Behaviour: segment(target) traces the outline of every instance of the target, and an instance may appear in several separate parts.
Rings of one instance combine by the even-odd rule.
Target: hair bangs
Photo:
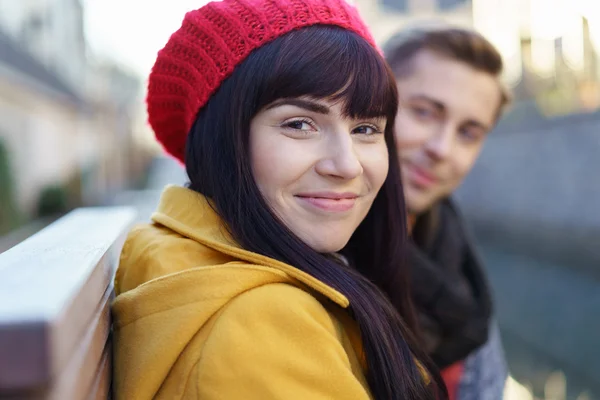
[[[332,26],[312,26],[288,33],[275,44],[278,48],[273,61],[268,80],[259,101],[259,109],[281,98],[308,97],[342,102],[344,114],[348,117],[355,118],[394,117],[397,111],[398,98],[395,79],[392,72],[383,58],[370,44],[353,32]]]

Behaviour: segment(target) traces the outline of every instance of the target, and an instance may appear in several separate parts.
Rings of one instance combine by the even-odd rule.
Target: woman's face
[[[364,119],[350,119],[343,114],[343,104],[321,99],[303,97],[277,100],[262,110],[251,120],[250,133],[250,143],[251,159],[254,177],[263,196],[273,211],[292,232],[316,251],[326,253],[338,251],[346,245],[351,236],[367,214],[387,175],[388,169],[388,152],[383,133],[386,126],[386,118]]]

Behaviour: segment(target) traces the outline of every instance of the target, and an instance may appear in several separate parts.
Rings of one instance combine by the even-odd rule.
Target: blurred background
[[[494,289],[501,328],[512,376],[507,388],[506,399],[600,399],[600,156],[600,0],[354,0],[379,42],[383,42],[397,30],[414,23],[443,21],[478,29],[499,48],[506,61],[505,83],[514,91],[515,102],[488,141],[480,161],[457,196],[480,245]],[[181,22],[184,12],[202,6],[206,1],[176,0],[152,2],[135,0],[0,0],[0,253],[78,206],[133,204],[140,210],[140,221],[148,218],[165,183],[185,183],[186,175],[178,164],[162,156],[146,123],[144,102],[145,82],[157,52]]]

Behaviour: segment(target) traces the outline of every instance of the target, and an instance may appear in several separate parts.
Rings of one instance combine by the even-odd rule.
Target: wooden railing
[[[64,400],[93,399],[107,399],[110,395],[111,357],[110,334],[110,304],[113,292],[112,281],[122,244],[135,216],[133,209],[124,207],[77,209],[18,245],[0,255],[0,399],[56,399]]]

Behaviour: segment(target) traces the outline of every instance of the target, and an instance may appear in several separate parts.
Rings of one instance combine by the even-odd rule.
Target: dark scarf
[[[471,353],[486,342],[488,338],[488,329],[492,312],[491,296],[483,269],[464,228],[462,218],[455,207],[449,200],[445,200],[417,219],[413,232],[413,239],[409,246],[408,259],[411,268],[413,296],[423,335],[425,348],[440,369],[464,359]]]

